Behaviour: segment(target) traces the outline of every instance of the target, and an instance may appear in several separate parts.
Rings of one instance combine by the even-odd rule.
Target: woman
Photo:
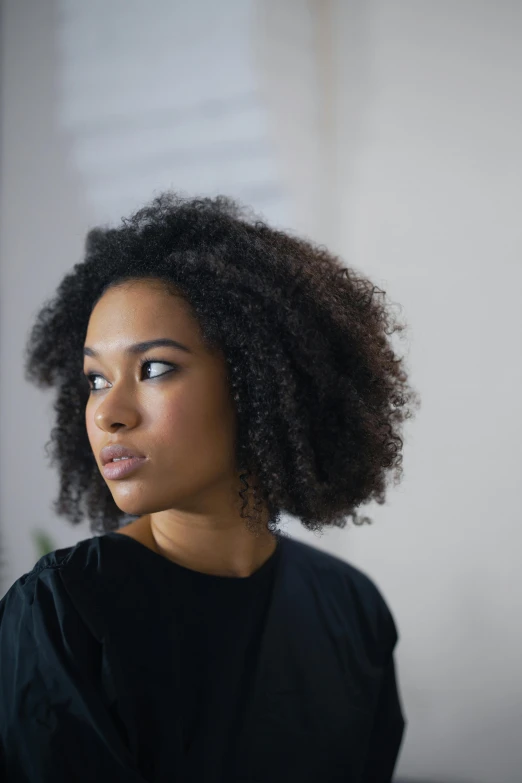
[[[27,344],[27,377],[41,386],[56,387],[56,423],[51,436],[52,458],[61,476],[55,511],[75,524],[87,516],[96,535],[46,555],[14,583],[0,603],[0,749],[5,780],[35,783],[85,781],[311,782],[382,783],[391,779],[405,727],[392,657],[398,636],[390,610],[371,579],[343,560],[285,535],[278,526],[282,510],[297,517],[309,531],[346,526],[347,516],[360,525],[356,507],[373,500],[384,504],[387,473],[402,474],[400,426],[420,402],[387,338],[405,327],[394,322],[371,282],[349,270],[325,250],[250,219],[228,198],[185,200],[167,192],[115,228],[91,231],[83,260],[62,280],[55,297],[42,308]]]

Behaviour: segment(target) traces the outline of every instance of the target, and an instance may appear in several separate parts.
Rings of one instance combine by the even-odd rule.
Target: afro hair
[[[345,527],[348,516],[358,525],[372,520],[357,514],[358,507],[373,500],[383,505],[389,475],[398,483],[403,473],[401,427],[420,405],[419,395],[409,386],[403,358],[396,356],[389,337],[407,327],[396,321],[382,291],[367,278],[350,269],[323,247],[268,226],[234,201],[225,197],[189,199],[167,191],[115,227],[94,228],[87,235],[84,258],[63,278],[54,297],[43,305],[30,332],[25,355],[26,378],[40,387],[55,387],[54,410],[56,417],[46,452],[59,470],[60,490],[52,508],[75,525],[87,515],[92,531],[107,532],[119,528],[125,514],[116,505],[100,473],[88,440],[83,414],[90,390],[83,372],[83,345],[92,308],[107,288],[129,279],[156,278],[183,295],[200,325],[206,347],[223,351],[238,423],[237,464],[246,470],[240,496],[249,488],[247,476],[253,474],[258,478],[262,501],[270,512],[268,527],[274,531],[282,511],[297,517],[308,530],[320,531],[326,526]]]

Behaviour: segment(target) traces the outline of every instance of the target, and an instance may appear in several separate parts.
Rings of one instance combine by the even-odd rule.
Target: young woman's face
[[[185,301],[149,281],[135,281],[107,290],[92,310],[85,341],[84,373],[90,376],[91,393],[86,406],[85,419],[89,441],[100,471],[104,475],[100,451],[104,446],[119,444],[146,458],[126,476],[119,478],[104,478],[118,507],[127,514],[139,516],[169,509],[203,514],[226,508],[227,500],[234,498],[239,474],[235,469],[235,454],[236,419],[226,377],[226,365],[223,357],[210,355],[202,344],[199,328]],[[173,340],[185,346],[189,351],[170,346],[162,346],[131,350],[137,344],[160,339]]]

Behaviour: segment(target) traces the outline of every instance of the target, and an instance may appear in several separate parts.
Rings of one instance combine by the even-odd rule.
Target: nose
[[[112,389],[99,404],[94,415],[94,421],[97,427],[102,430],[108,432],[113,432],[123,428],[132,428],[136,426],[139,420],[139,413],[136,406],[127,398],[124,400],[121,395],[114,394],[115,389]]]
[[[108,432],[113,432],[117,431],[121,428],[132,428],[137,425],[134,422],[134,416],[131,422],[128,417],[124,417],[120,416],[118,420],[115,420],[114,417],[109,417],[105,414],[96,414],[95,418],[95,422],[99,429]]]

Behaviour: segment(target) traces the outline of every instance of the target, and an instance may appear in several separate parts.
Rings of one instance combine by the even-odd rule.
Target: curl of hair
[[[115,227],[92,229],[87,236],[84,259],[64,277],[54,296],[41,307],[26,344],[25,378],[41,387],[55,387],[55,421],[47,447],[52,464],[59,467],[60,488],[53,510],[76,525],[87,515],[92,531],[106,532],[118,528],[125,515],[116,505],[94,459],[85,428],[84,411],[90,390],[83,374],[83,346],[92,307],[109,287],[126,280],[155,278],[171,292],[184,297],[200,325],[206,348],[223,352],[238,423],[236,454],[243,484],[241,516],[246,508],[247,475],[256,476],[254,530],[262,504],[269,512],[268,528],[275,530],[282,511],[297,517],[310,531],[320,531],[326,526],[345,527],[348,516],[358,525],[372,520],[358,516],[357,507],[373,501],[383,505],[390,475],[397,485],[403,473],[401,427],[420,405],[419,395],[409,386],[403,358],[396,356],[389,337],[407,327],[396,321],[385,299],[385,292],[344,264],[323,247],[268,226],[227,197],[188,199],[167,191]]]

